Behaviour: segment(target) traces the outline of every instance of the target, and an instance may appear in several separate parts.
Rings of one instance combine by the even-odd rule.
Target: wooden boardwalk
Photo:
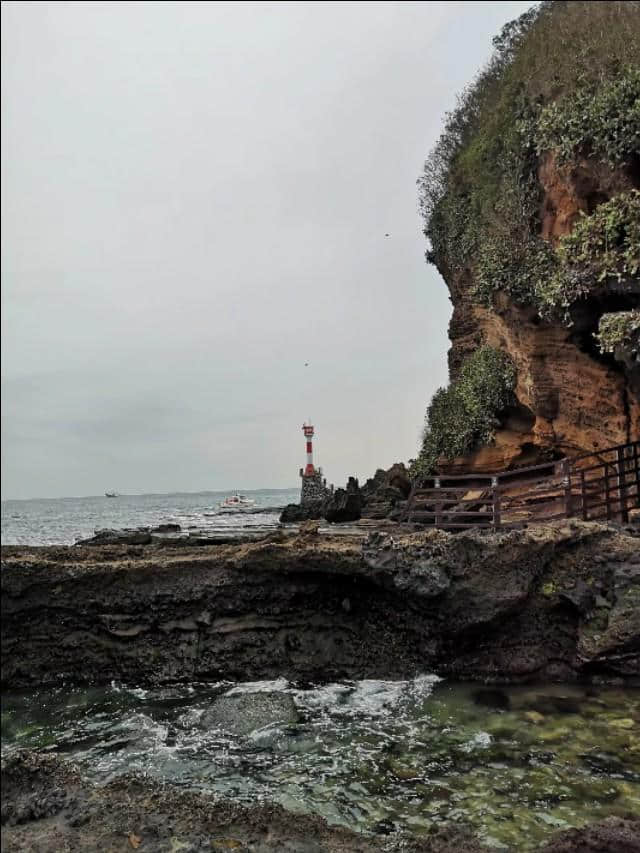
[[[589,520],[603,519],[627,522],[630,509],[640,507],[640,440],[602,450],[535,466],[492,474],[441,475],[415,482],[409,497],[403,520],[449,530],[474,527],[497,529],[518,527],[528,524],[573,517]]]

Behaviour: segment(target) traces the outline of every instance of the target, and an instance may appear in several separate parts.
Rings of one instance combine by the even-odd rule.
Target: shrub
[[[640,354],[640,309],[602,315],[600,319],[598,332],[595,336],[598,342],[601,352],[615,354],[617,350],[621,349],[627,352],[632,360],[638,361]]]
[[[594,213],[589,216],[583,215],[574,226],[572,231],[558,242],[554,272],[547,280],[538,282],[535,294],[540,313],[550,315],[565,310],[572,304],[609,280],[631,280],[640,278],[640,191],[634,190],[618,195],[598,206]],[[640,282],[634,284],[640,296]]]
[[[576,90],[555,101],[542,109],[537,119],[535,131],[536,152],[554,151],[561,163],[570,160],[578,153],[596,157],[613,168],[627,162],[634,153],[640,151],[640,68],[627,67],[610,79],[580,86]]]
[[[436,391],[427,409],[422,448],[418,457],[413,463],[411,471],[413,477],[425,476],[434,471],[438,457],[444,456],[449,459],[466,454],[478,447],[490,443],[499,422],[497,416],[513,402],[516,377],[514,366],[508,356],[488,346],[482,346],[464,362],[457,380],[446,388],[441,388]]]

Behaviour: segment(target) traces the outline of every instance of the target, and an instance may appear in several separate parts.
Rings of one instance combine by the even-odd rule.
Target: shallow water
[[[481,839],[497,848],[532,849],[554,832],[609,816],[640,812],[640,691],[608,690],[589,695],[577,688],[542,686],[483,692],[477,685],[453,684],[427,675],[408,682],[362,681],[303,688],[283,681],[245,684],[199,684],[154,690],[124,688],[43,690],[4,695],[2,702],[2,751],[35,746],[71,756],[99,783],[134,769],[172,782],[249,802],[276,800],[291,810],[319,813],[330,821],[361,831],[387,834],[400,829],[419,835],[434,824],[451,821],[470,824]],[[292,698],[294,721],[282,720],[277,707],[253,728],[246,726],[248,709],[275,692]],[[206,720],[222,697],[242,697],[245,718],[226,722]]]

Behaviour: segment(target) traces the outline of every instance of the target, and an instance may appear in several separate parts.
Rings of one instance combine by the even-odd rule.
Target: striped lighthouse
[[[323,479],[322,468],[314,465],[312,440],[314,435],[314,426],[309,423],[304,423],[302,428],[306,441],[306,467],[298,469],[301,479],[301,495],[300,502],[302,506],[319,504],[331,494],[333,487],[327,488],[326,480]]]
[[[306,466],[304,470],[304,477],[314,476],[316,472],[313,463],[313,458],[312,439],[314,435],[314,429],[313,425],[304,423],[302,429],[306,439]]]

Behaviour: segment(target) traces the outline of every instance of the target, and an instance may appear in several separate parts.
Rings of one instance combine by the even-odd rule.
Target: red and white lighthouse
[[[302,429],[306,439],[306,466],[304,470],[304,476],[306,477],[315,475],[316,471],[313,464],[313,459],[312,440],[314,433],[314,429],[313,425],[304,423]]]

